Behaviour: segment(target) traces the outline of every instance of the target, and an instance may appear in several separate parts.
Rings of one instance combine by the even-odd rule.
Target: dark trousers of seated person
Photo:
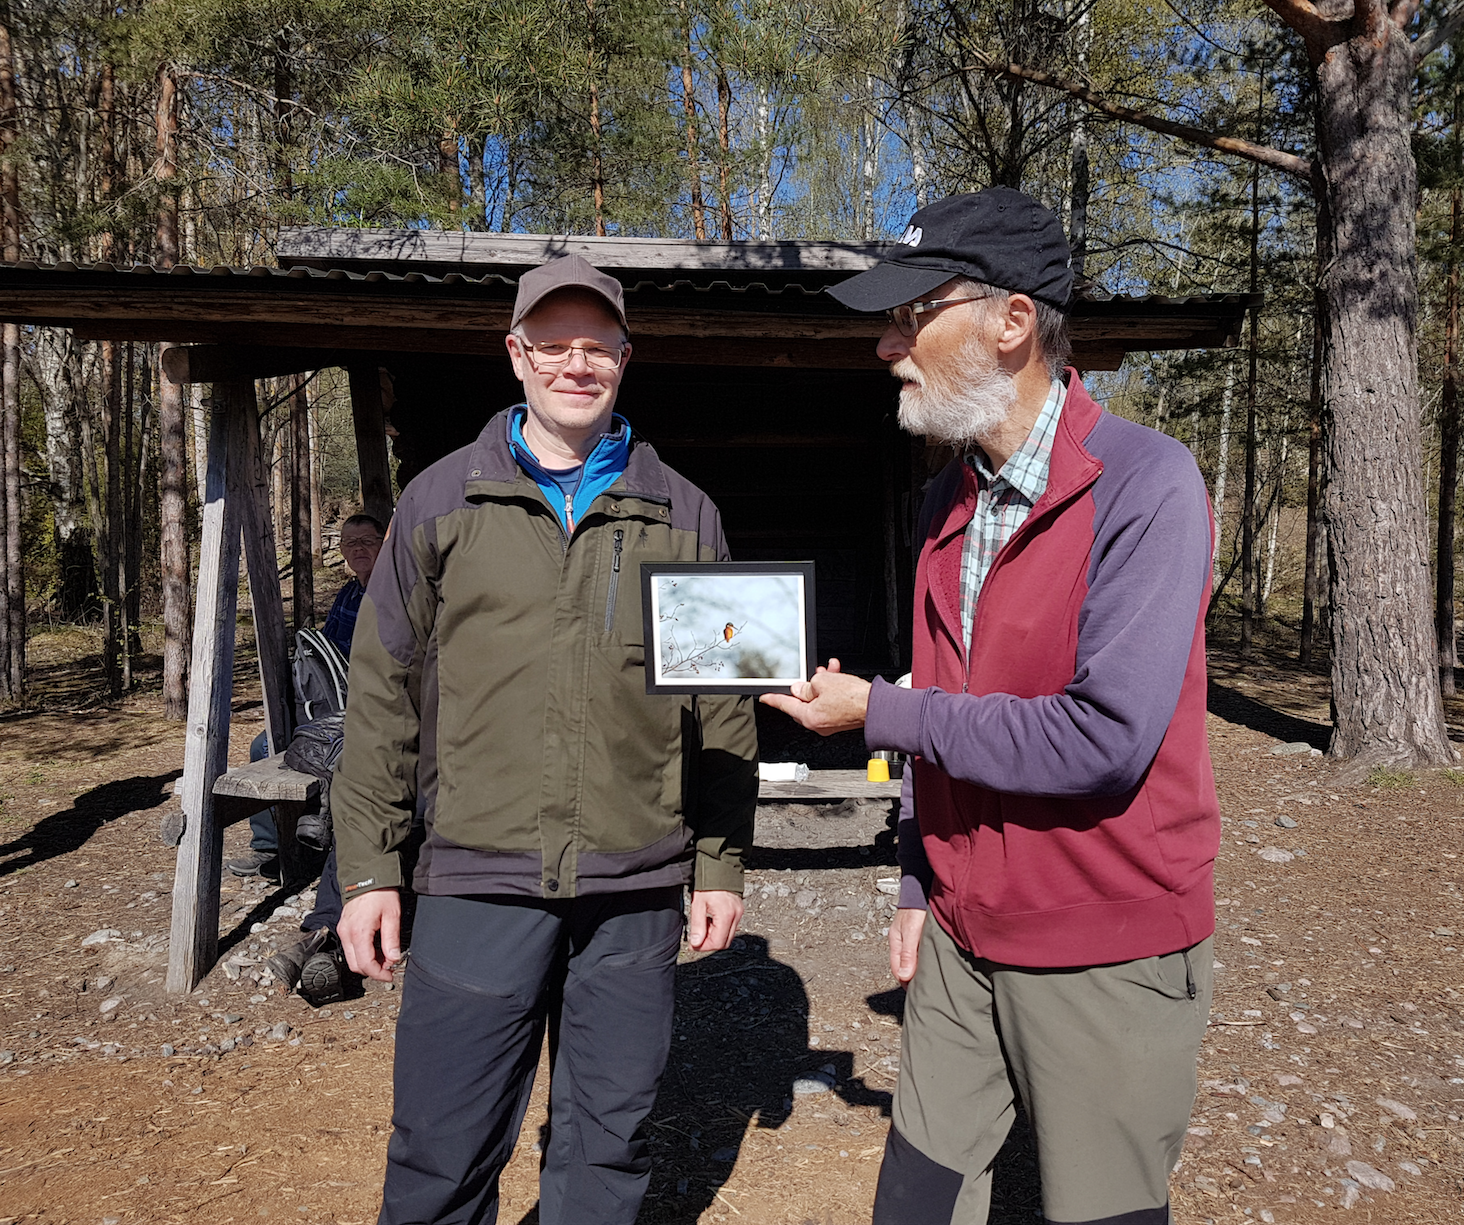
[[[651,1163],[643,1124],[653,1106],[671,1044],[675,966],[683,925],[679,886],[552,901],[504,896],[420,897],[395,1044],[394,1109],[380,1224],[478,1225],[498,1220],[499,1179],[519,1136],[546,1030],[550,1041],[550,1128],[541,1163],[539,1218],[541,1225],[632,1225],[647,1189]]]

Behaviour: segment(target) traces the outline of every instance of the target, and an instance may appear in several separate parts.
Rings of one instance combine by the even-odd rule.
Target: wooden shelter
[[[300,228],[281,233],[278,267],[229,268],[0,265],[0,320],[72,328],[81,339],[164,342],[163,371],[172,382],[213,384],[181,805],[187,821],[175,881],[168,989],[190,991],[216,960],[223,822],[282,801],[287,821],[309,798],[226,773],[240,552],[247,564],[270,746],[278,750],[291,735],[288,646],[254,380],[330,367],[348,369],[364,507],[385,522],[394,502],[386,419],[401,481],[473,437],[492,414],[521,398],[503,347],[518,275],[555,255],[576,252],[623,282],[634,353],[617,406],[662,456],[718,502],[733,555],[746,560],[814,560],[818,566],[820,655],[838,655],[851,670],[894,675],[907,669],[916,513],[930,471],[927,454],[895,425],[895,387],[873,350],[884,319],[851,313],[822,290],[877,261],[881,247],[862,243],[732,243],[461,233]],[[1085,370],[1116,369],[1126,352],[1235,346],[1246,311],[1260,300],[1248,295],[1125,298],[1088,294],[1073,309],[1074,364]]]

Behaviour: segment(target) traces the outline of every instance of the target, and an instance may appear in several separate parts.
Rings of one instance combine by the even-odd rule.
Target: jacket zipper
[[[612,632],[613,628],[621,565],[624,535],[624,529],[615,529],[613,533],[613,561],[610,579],[604,627],[606,633]]]
[[[567,528],[567,534],[572,536],[575,526],[573,500],[573,495],[565,493],[565,516]]]

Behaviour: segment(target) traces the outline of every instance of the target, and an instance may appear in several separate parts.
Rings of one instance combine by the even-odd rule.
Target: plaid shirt
[[[1066,386],[1061,379],[1055,380],[1028,437],[994,476],[990,471],[983,453],[977,448],[967,458],[976,475],[978,490],[974,515],[964,534],[961,572],[963,633],[969,650],[980,590],[999,551],[1018,530],[1047,486],[1053,440],[1065,398]]]

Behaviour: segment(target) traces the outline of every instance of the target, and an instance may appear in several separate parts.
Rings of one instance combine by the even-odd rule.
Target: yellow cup
[[[890,782],[889,764],[886,760],[878,758],[870,758],[867,764],[867,782]]]

